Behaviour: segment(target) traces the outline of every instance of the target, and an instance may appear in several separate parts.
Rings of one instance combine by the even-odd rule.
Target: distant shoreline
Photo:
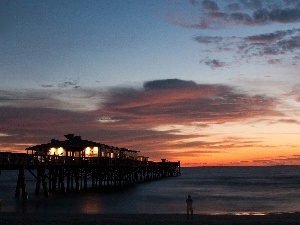
[[[39,214],[23,213],[12,213],[0,212],[0,225],[20,225],[18,224],[38,225],[48,224],[55,225],[88,225],[92,224],[121,225],[139,225],[143,224],[152,225],[157,225],[161,224],[172,225],[190,224],[213,225],[219,224],[228,225],[236,224],[251,225],[257,224],[264,225],[272,225],[286,224],[293,225],[299,224],[300,218],[300,213],[269,214],[264,216],[254,215],[210,215],[196,214],[193,219],[188,221],[185,214],[90,214],[54,213],[43,213]]]

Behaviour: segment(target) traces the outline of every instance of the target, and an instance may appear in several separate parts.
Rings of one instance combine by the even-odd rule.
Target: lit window
[[[56,148],[52,148],[54,147],[50,148],[49,153],[49,155],[55,155],[56,151]]]
[[[85,150],[85,156],[89,156],[91,153],[91,148],[90,147],[86,147]]]
[[[98,156],[98,147],[94,147],[93,150],[93,154],[96,156]]]
[[[61,156],[64,154],[64,149],[61,147],[60,146],[57,150],[58,155]]]

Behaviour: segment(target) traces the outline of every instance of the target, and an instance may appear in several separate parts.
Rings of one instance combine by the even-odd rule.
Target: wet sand
[[[98,225],[153,225],[184,225],[182,224],[207,225],[277,225],[281,224],[286,225],[293,225],[300,224],[300,213],[271,215],[258,216],[254,215],[247,216],[243,215],[194,215],[194,219],[187,220],[186,215],[182,214],[99,214],[95,215],[79,214],[73,214],[69,213],[65,214],[61,213],[57,214],[46,214],[12,213],[2,212],[0,215],[0,224],[3,225]]]

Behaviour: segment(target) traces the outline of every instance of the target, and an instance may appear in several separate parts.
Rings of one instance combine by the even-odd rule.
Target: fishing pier
[[[17,198],[21,195],[25,201],[28,197],[26,188],[25,169],[36,179],[35,194],[40,194],[41,188],[46,197],[49,196],[49,192],[62,192],[60,193],[87,191],[89,190],[102,192],[101,191],[113,190],[147,181],[160,179],[168,177],[180,176],[180,161],[176,162],[170,162],[163,158],[160,162],[149,161],[148,157],[138,156],[138,151],[115,147],[87,140],[82,140],[80,136],[75,136],[72,134],[65,135],[66,140],[62,141],[52,139],[50,143],[38,145],[26,148],[27,153],[20,153],[0,152],[0,170],[18,170],[15,195]]]

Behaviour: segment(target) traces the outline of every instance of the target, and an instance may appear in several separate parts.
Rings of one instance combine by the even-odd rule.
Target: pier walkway
[[[26,149],[28,153],[20,153],[0,152],[0,172],[6,170],[18,170],[18,177],[16,177],[16,189],[15,194],[17,198],[21,193],[24,200],[28,198],[25,181],[25,177],[24,173],[26,169],[36,180],[35,194],[39,194],[42,186],[43,192],[46,197],[52,192],[75,192],[91,190],[96,191],[101,191],[112,190],[148,181],[169,177],[180,176],[180,162],[169,162],[163,158],[160,162],[147,161],[145,157],[142,158],[132,157],[132,153],[136,153],[137,151],[118,149],[118,154],[108,151],[106,145],[105,154],[102,154],[101,145],[94,142],[89,142],[78,140],[74,141],[71,149],[66,144],[70,144],[70,139],[74,138],[73,136],[64,142],[51,141],[51,143],[34,146]],[[90,148],[85,146],[92,143],[97,147],[93,147],[98,155],[87,155],[88,149],[90,154]],[[65,149],[65,151],[57,155],[55,151]],[[114,150],[115,153],[117,148],[109,148]],[[53,148],[58,146],[63,146],[58,148]],[[82,145],[83,141],[86,145]]]

